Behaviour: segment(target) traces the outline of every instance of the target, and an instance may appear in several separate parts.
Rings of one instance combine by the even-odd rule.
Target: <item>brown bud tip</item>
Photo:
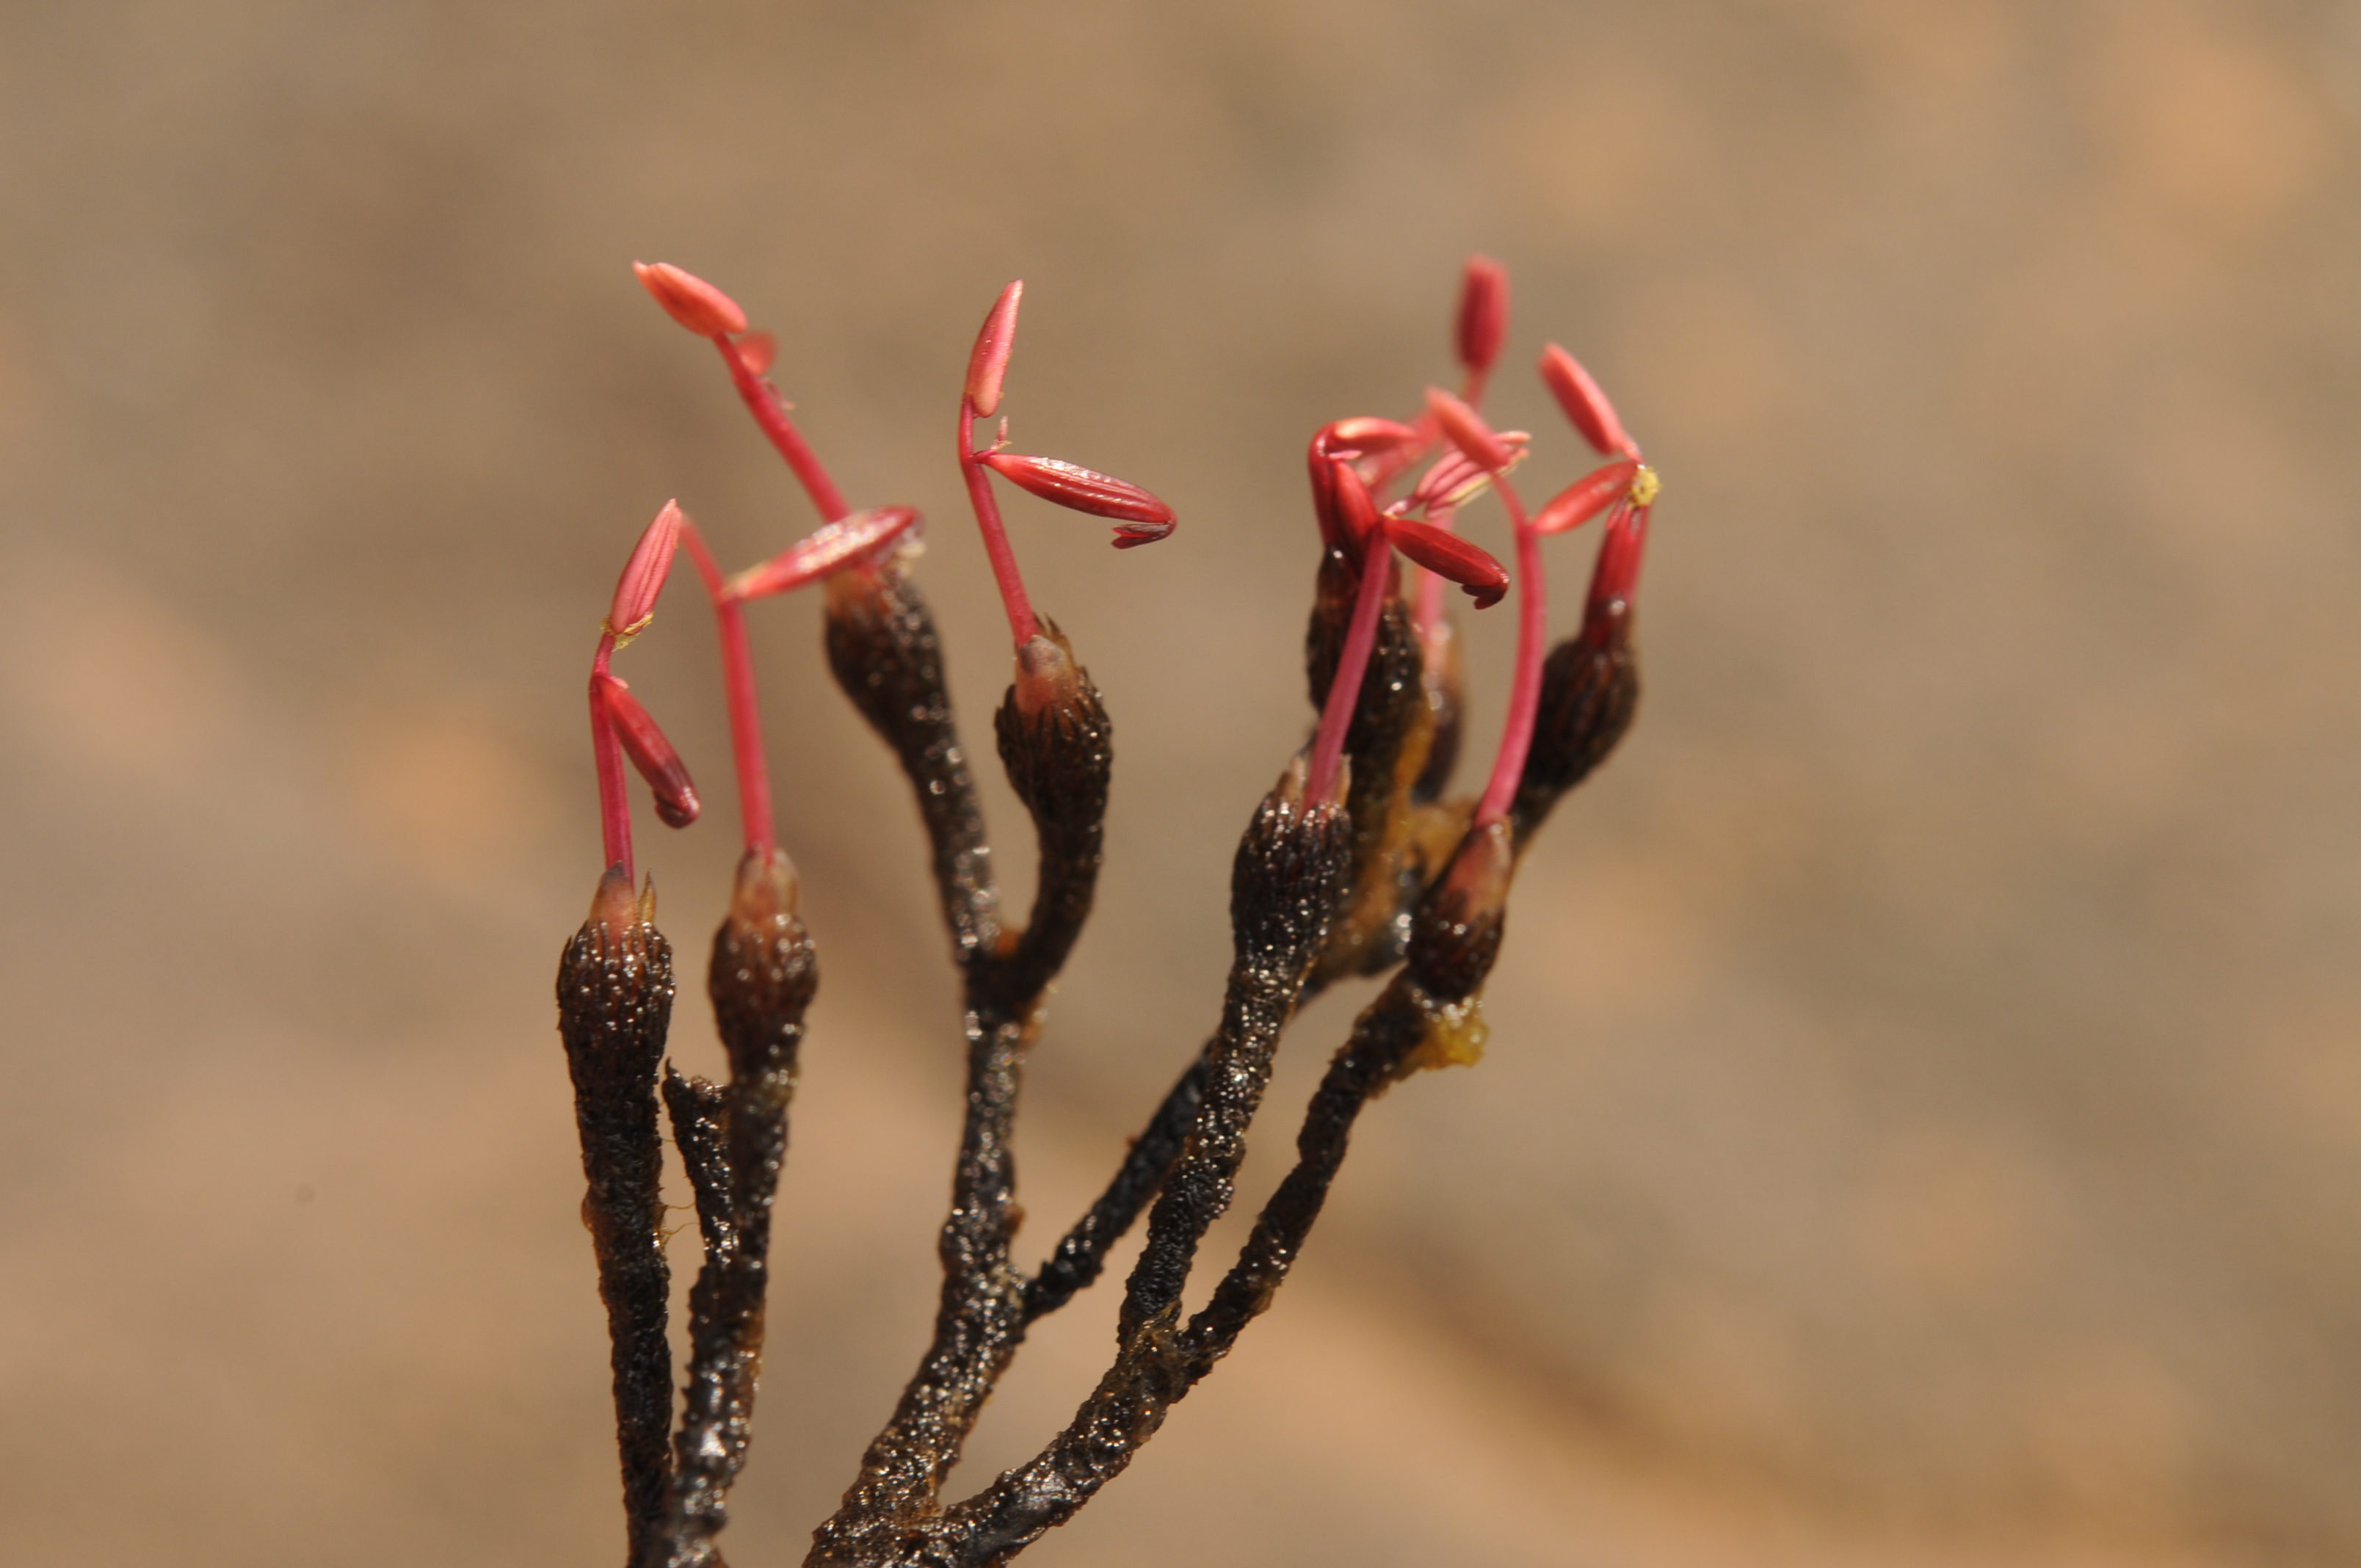
[[[1291,759],[1274,789],[1275,796],[1286,804],[1304,805],[1308,789],[1312,747],[1308,745]],[[1340,754],[1327,789],[1311,806],[1342,809],[1350,792],[1352,765],[1350,756]]]
[[[747,331],[748,320],[737,303],[713,285],[669,263],[646,264],[634,262],[633,270],[645,289],[679,324],[701,336],[717,337]]]
[[[1081,693],[1082,673],[1063,639],[1038,633],[1016,649],[1015,685],[1019,710],[1029,718],[1046,707],[1073,702]]]
[[[1456,396],[1442,389],[1430,387],[1427,392],[1428,406],[1445,436],[1474,463],[1495,474],[1509,466],[1512,456],[1507,444],[1477,411]]]
[[[640,538],[618,581],[606,622],[606,630],[614,636],[619,649],[635,636],[652,616],[659,595],[669,572],[686,518],[675,501],[667,501]]]
[[[1590,444],[1604,455],[1638,457],[1640,450],[1625,432],[1609,400],[1584,367],[1561,346],[1554,343],[1547,345],[1540,361],[1540,376],[1569,420]]]
[[[637,903],[637,916],[640,923],[652,927],[655,923],[657,909],[657,894],[653,885],[652,871],[643,874],[642,886]]]
[[[1456,323],[1455,347],[1463,367],[1479,377],[1488,373],[1497,359],[1505,337],[1508,305],[1508,281],[1506,270],[1499,261],[1476,254],[1466,260]]]
[[[1443,875],[1441,892],[1451,903],[1451,917],[1465,924],[1498,912],[1506,902],[1516,863],[1510,823],[1503,818],[1471,829]]]
[[[630,877],[620,862],[609,866],[600,878],[589,907],[588,923],[604,927],[611,934],[618,935],[639,921],[638,908]]]
[[[1022,280],[1010,281],[987,314],[973,348],[964,389],[966,398],[979,416],[987,418],[997,412],[1023,291]]]
[[[783,850],[774,847],[766,853],[749,849],[738,865],[730,912],[731,920],[744,925],[763,926],[781,916],[795,916],[798,902],[798,880],[792,863]]]

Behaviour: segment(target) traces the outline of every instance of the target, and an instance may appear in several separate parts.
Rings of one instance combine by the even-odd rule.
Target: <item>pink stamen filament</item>
[[[608,867],[620,866],[627,884],[635,876],[624,754],[600,687],[600,680],[608,674],[615,641],[611,632],[603,634],[595,655],[588,688],[594,753],[599,792],[603,850]]]
[[[1412,620],[1424,642],[1433,643],[1435,629],[1444,618],[1449,583],[1438,574],[1412,566],[1419,574]],[[1445,507],[1427,510],[1425,521],[1447,532],[1455,528],[1456,509]]]
[[[741,799],[742,833],[749,850],[766,858],[774,846],[772,798],[752,666],[741,601],[728,596],[718,566],[694,524],[684,524],[682,539],[713,603],[720,648],[734,765]]]
[[[1515,795],[1531,746],[1537,716],[1546,629],[1546,596],[1539,536],[1532,527],[1521,499],[1504,473],[1495,473],[1495,484],[1513,525],[1517,556],[1516,585],[1520,610],[1513,679],[1509,711],[1494,767],[1475,817],[1474,827],[1480,829],[1503,819]]]
[[[1346,638],[1323,709],[1307,773],[1305,801],[1316,805],[1327,801],[1336,774],[1346,735],[1373,650],[1391,566],[1391,547],[1381,526],[1369,531],[1361,565],[1361,581]]]
[[[972,400],[962,394],[958,426],[959,459],[987,553],[1008,618],[1015,644],[1020,648],[1038,632],[1038,621],[1031,608],[1007,537],[986,467],[973,448],[973,427],[976,412]]]
[[[836,521],[849,514],[850,509],[834,481],[793,422],[774,388],[746,363],[737,344],[726,334],[712,339],[725,361],[739,393],[763,432],[789,465],[825,521]]]

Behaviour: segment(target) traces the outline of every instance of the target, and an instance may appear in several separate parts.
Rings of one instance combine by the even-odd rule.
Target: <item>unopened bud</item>
[[[1009,282],[992,307],[974,344],[964,389],[966,398],[979,416],[989,418],[997,411],[1023,291],[1022,280]]]
[[[636,635],[650,619],[677,549],[681,529],[687,520],[675,502],[668,500],[640,538],[620,577],[605,625],[620,648]]]
[[[701,806],[686,767],[653,718],[630,692],[624,681],[611,675],[600,675],[598,686],[623,749],[652,791],[659,817],[670,827],[682,828],[695,821]]]
[[[1504,441],[1471,406],[1444,389],[1429,387],[1427,403],[1444,434],[1471,460],[1489,472],[1497,473],[1510,466],[1512,455]]]
[[[1645,475],[1653,486],[1653,473],[1628,456],[1605,465],[1570,485],[1533,516],[1532,525],[1535,532],[1545,536],[1575,529],[1634,493],[1640,477]]]
[[[1602,455],[1638,457],[1638,448],[1626,433],[1609,400],[1580,363],[1563,347],[1554,343],[1547,345],[1540,361],[1540,376],[1576,430]]]
[[[1510,575],[1496,558],[1466,540],[1431,524],[1388,516],[1383,522],[1390,543],[1418,565],[1460,586],[1474,598],[1476,609],[1482,609],[1499,602],[1510,587]]]
[[[1456,323],[1456,352],[1462,366],[1477,377],[1488,375],[1497,359],[1505,337],[1508,306],[1508,280],[1505,269],[1497,260],[1477,254],[1466,260]]]
[[[772,559],[733,576],[721,587],[724,599],[745,600],[785,592],[835,573],[854,563],[873,559],[920,522],[916,509],[898,507],[866,510],[822,526]]]
[[[702,336],[718,337],[746,331],[748,323],[744,312],[726,294],[709,283],[669,263],[644,264],[634,261],[633,269],[640,281],[671,316],[684,327]]]

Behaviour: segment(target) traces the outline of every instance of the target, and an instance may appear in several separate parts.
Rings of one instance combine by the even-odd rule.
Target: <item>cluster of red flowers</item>
[[[1455,344],[1466,377],[1459,394],[1430,387],[1423,413],[1406,422],[1366,415],[1329,422],[1312,437],[1307,459],[1321,540],[1357,585],[1347,636],[1310,752],[1307,797],[1330,798],[1399,553],[1428,575],[1416,596],[1413,620],[1433,670],[1456,666],[1441,655],[1451,636],[1442,603],[1445,583],[1456,583],[1484,609],[1520,587],[1517,648],[1509,716],[1473,825],[1489,828],[1507,816],[1531,745],[1540,696],[1546,630],[1545,581],[1538,541],[1606,515],[1605,535],[1585,609],[1583,641],[1603,646],[1628,615],[1659,482],[1601,389],[1574,356],[1554,342],[1542,353],[1539,374],[1573,426],[1608,461],[1530,513],[1509,477],[1527,453],[1527,433],[1495,431],[1479,411],[1506,335],[1508,284],[1499,264],[1477,256],[1466,265]],[[639,280],[676,323],[715,344],[746,407],[801,482],[825,521],[818,530],[768,561],[725,578],[687,515],[669,501],[643,534],[623,570],[594,659],[590,696],[607,863],[629,884],[634,872],[622,763],[627,757],[649,784],[660,819],[675,828],[695,820],[700,806],[686,768],[653,718],[609,669],[611,655],[647,625],[678,545],[686,544],[718,615],[746,848],[767,858],[775,843],[742,605],[884,559],[917,533],[920,517],[906,506],[853,511],[796,425],[767,372],[777,352],[771,334],[751,330],[743,309],[714,285],[668,263],[634,264]],[[988,312],[972,350],[958,415],[958,457],[1019,653],[1020,697],[1029,663],[1020,655],[1041,636],[988,477],[994,474],[1052,503],[1114,521],[1119,550],[1165,539],[1177,525],[1173,510],[1140,486],[1057,458],[1010,453],[1005,415],[992,444],[977,446],[974,422],[998,414],[1024,288],[1010,282]],[[1512,524],[1517,574],[1453,531],[1459,509],[1488,488],[1497,488]],[[1428,465],[1395,500],[1379,498],[1422,461]]]

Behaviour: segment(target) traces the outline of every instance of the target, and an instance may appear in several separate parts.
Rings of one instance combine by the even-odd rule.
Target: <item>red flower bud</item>
[[[735,340],[735,345],[740,358],[752,374],[759,377],[766,373],[775,361],[776,343],[774,336],[766,330],[744,333]]]
[[[1437,575],[1462,586],[1481,610],[1499,601],[1510,587],[1510,575],[1497,559],[1465,539],[1431,524],[1389,516],[1383,521],[1389,542],[1411,560]]]
[[[669,826],[681,828],[695,821],[701,806],[685,763],[645,708],[631,695],[625,683],[609,674],[598,677],[599,692],[607,706],[622,748],[651,788],[659,817]]]
[[[1471,460],[1489,472],[1497,473],[1510,466],[1512,453],[1502,440],[1472,407],[1444,389],[1430,387],[1427,392],[1427,403],[1444,434]]]
[[[1574,426],[1598,451],[1606,455],[1639,456],[1639,449],[1625,432],[1609,400],[1578,361],[1557,344],[1547,345],[1540,362],[1540,375]]]
[[[639,632],[653,615],[655,603],[670,569],[686,518],[675,501],[668,501],[640,538],[619,580],[605,626],[620,648]]]
[[[1508,280],[1505,269],[1497,260],[1477,254],[1466,260],[1456,323],[1456,352],[1461,364],[1476,377],[1487,376],[1497,359],[1505,336],[1508,305]]]
[[[920,521],[916,509],[898,507],[866,510],[824,525],[770,560],[736,574],[722,586],[721,596],[726,600],[746,600],[786,592],[877,554]]]
[[[1028,492],[1063,507],[1133,525],[1119,529],[1118,547],[1152,542],[1170,533],[1177,519],[1172,510],[1150,492],[1123,480],[1058,459],[994,451],[980,458],[983,464]]]
[[[745,331],[749,323],[742,310],[727,295],[709,283],[669,263],[632,263],[639,280],[674,319],[686,329],[702,336],[717,337]]]
[[[1532,526],[1539,534],[1549,535],[1576,528],[1631,494],[1642,467],[1636,459],[1626,457],[1601,466],[1567,487],[1532,517]]]
[[[965,396],[980,417],[991,417],[998,409],[1006,366],[1011,352],[1023,287],[1022,280],[1009,282],[992,307],[975,342],[965,383]]]

